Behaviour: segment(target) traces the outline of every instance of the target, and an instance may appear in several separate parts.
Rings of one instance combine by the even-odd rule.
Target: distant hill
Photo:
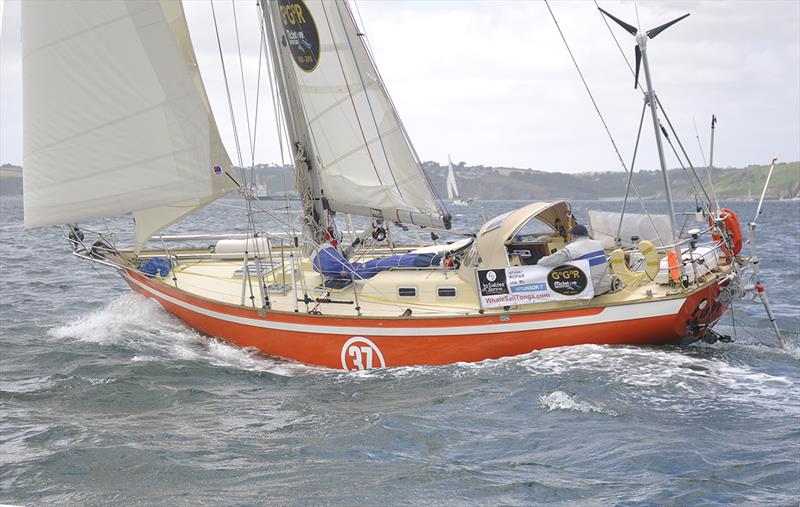
[[[594,199],[621,199],[625,193],[626,175],[621,172],[591,172],[575,174],[501,167],[468,166],[463,161],[454,168],[459,189],[464,197],[479,199],[511,200]],[[716,193],[720,199],[747,199],[750,193],[757,200],[763,187],[769,167],[752,165],[744,168],[715,169],[713,174]],[[767,195],[769,199],[787,199],[800,197],[800,162],[777,163]],[[256,182],[266,184],[269,193],[281,193],[286,187],[291,190],[294,184],[294,175],[292,167],[273,164],[260,164],[255,167]],[[663,179],[660,171],[635,171],[634,182],[644,199],[664,199]],[[11,194],[20,193],[22,189],[22,172],[19,167],[6,164],[0,167],[0,194]],[[675,199],[693,199],[693,194],[689,179],[683,169],[671,169],[669,173]],[[445,182],[447,167],[433,161],[423,162],[423,167],[439,196],[446,196]],[[698,168],[698,174],[706,186],[707,180],[705,168]]]
[[[462,161],[454,170],[461,196],[482,199],[618,199],[624,197],[627,175],[622,172],[592,172],[575,174],[499,167],[467,166]],[[717,169],[713,171],[714,187],[718,197],[722,199],[747,199],[749,191],[757,199],[763,187],[769,166],[749,166],[745,168],[727,169]],[[800,162],[777,164],[767,195],[770,199],[784,199],[798,197],[800,193]],[[660,171],[635,171],[633,181],[643,198],[654,199],[665,199],[663,177]],[[668,171],[675,199],[692,199],[694,194],[687,174],[681,168]],[[438,193],[445,196],[446,167],[434,162],[425,162],[424,167]],[[708,187],[705,167],[696,170],[704,185]]]
[[[622,172],[589,172],[576,174],[501,167],[469,166],[462,162],[453,167],[459,189],[464,197],[493,200],[605,199],[620,199],[624,197],[627,175]],[[764,184],[769,166],[753,166],[742,168],[715,169],[713,173],[715,191],[720,199],[747,199],[749,192],[755,199],[759,196]],[[800,193],[800,162],[777,164],[767,195],[771,199],[785,199],[798,197]],[[294,179],[292,168],[273,165],[260,165],[255,168],[258,182],[266,183],[269,192],[282,192],[285,180],[291,190]],[[661,171],[635,171],[634,182],[643,198],[664,200],[665,194]],[[694,194],[686,173],[681,169],[671,169],[669,175],[675,199],[692,199]],[[439,196],[446,196],[445,182],[447,167],[436,162],[423,162],[423,167]],[[698,175],[707,187],[707,179],[705,168],[697,168]]]

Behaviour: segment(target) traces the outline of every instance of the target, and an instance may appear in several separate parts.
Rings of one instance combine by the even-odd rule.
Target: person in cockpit
[[[547,267],[555,267],[568,262],[578,260],[589,260],[591,276],[595,295],[599,295],[609,291],[611,287],[610,269],[601,242],[590,238],[585,226],[578,224],[571,229],[573,240],[561,249],[550,255],[541,258],[536,264]]]

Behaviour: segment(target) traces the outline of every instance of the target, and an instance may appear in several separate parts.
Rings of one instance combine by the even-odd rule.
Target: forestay
[[[275,39],[272,44],[280,50],[283,71],[290,75],[278,83],[287,102],[301,109],[292,111],[296,139],[308,139],[310,146],[305,146],[305,152],[318,172],[320,192],[332,210],[400,222],[439,227],[445,226],[445,218],[364,43],[346,3],[329,0],[278,0],[263,3],[268,19],[272,20]],[[299,129],[307,130],[308,136],[297,133]]]
[[[36,1],[22,3],[22,22],[24,102],[23,117],[25,225],[29,227],[75,222],[134,211],[137,247],[153,233],[237,186],[230,172],[230,161],[220,140],[195,59],[181,3],[155,0],[105,0],[78,2]]]

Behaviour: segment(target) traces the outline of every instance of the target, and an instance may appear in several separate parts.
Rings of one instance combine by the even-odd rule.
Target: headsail
[[[231,164],[219,136],[203,86],[180,2],[149,0],[106,0],[78,2],[43,1],[22,2],[24,99],[23,114],[25,224],[29,227],[73,222],[130,212],[137,218],[137,248],[142,239],[237,186],[229,171]]]
[[[448,154],[448,170],[446,183],[447,189],[448,199],[452,200],[457,199],[460,197],[457,185],[455,178],[452,162]]]
[[[284,100],[292,109],[288,115],[290,136],[301,143],[302,151],[314,169],[319,194],[312,197],[321,199],[330,210],[425,226],[446,227],[450,222],[438,202],[396,112],[346,3],[334,0],[274,0],[263,3],[266,18],[271,22],[272,48],[278,48],[283,75],[278,81]]]

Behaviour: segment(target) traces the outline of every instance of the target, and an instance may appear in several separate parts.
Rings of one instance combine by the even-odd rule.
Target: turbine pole
[[[637,33],[636,39],[641,55],[647,89],[645,96],[651,111],[659,160],[666,191],[666,197],[669,209],[669,214],[673,244],[677,243],[678,236],[675,218],[675,214],[670,183],[668,175],[661,135],[661,130],[657,112],[657,107],[656,94],[652,82],[652,77],[650,72],[646,46],[648,37],[646,33]],[[679,247],[675,246],[676,252],[680,263],[680,254]]]

